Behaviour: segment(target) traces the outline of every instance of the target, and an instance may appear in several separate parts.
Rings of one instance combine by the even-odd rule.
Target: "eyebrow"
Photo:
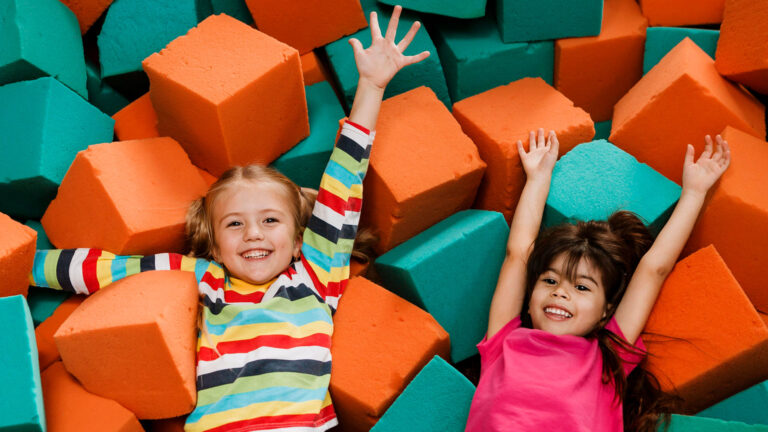
[[[597,281],[590,276],[585,274],[577,274],[577,279],[581,278],[586,279],[591,281],[596,285],[598,285]],[[545,269],[545,272],[550,271],[560,276],[560,272],[550,267],[550,268]]]

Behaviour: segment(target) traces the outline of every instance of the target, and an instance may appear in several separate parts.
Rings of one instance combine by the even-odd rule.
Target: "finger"
[[[729,145],[727,141],[723,140],[722,142],[723,148],[723,157],[721,160],[722,165],[723,164],[725,170],[730,164],[731,158],[731,154]]]
[[[716,149],[712,157],[713,161],[720,163],[719,162],[723,154],[723,140],[721,136],[717,134],[716,139]]]
[[[381,39],[382,35],[378,21],[377,14],[374,10],[370,14],[370,26],[372,38],[374,40]]]
[[[429,57],[430,53],[429,51],[424,51],[416,55],[410,56],[406,56],[404,66],[406,66],[412,64],[417,63]]]
[[[364,50],[362,44],[359,40],[355,38],[352,38],[348,40],[353,49],[354,54],[356,55]]]
[[[536,147],[536,135],[535,131],[530,131],[529,134],[529,151],[531,151],[535,149]]]
[[[686,154],[685,155],[684,164],[685,166],[693,164],[694,153],[694,149],[693,145],[689,144],[687,144]]]
[[[557,138],[556,134],[554,131],[550,131],[550,133],[552,145],[550,149],[550,152],[552,152],[557,156],[559,149],[559,142]]]
[[[521,140],[517,140],[516,145],[517,145],[518,153],[521,155],[525,155],[526,153],[523,144]]]
[[[386,33],[384,37],[387,40],[394,43],[400,15],[402,8],[399,4],[394,9],[389,22]]]
[[[538,147],[544,147],[546,143],[545,140],[544,130],[543,128],[539,128],[538,131]]]
[[[408,32],[403,38],[397,45],[398,49],[402,54],[412,41],[419,29],[421,25],[419,21],[415,21],[412,25]]]
[[[705,138],[705,149],[699,159],[704,158],[710,158],[712,154],[713,147],[713,143],[711,138],[710,135],[706,135]]]

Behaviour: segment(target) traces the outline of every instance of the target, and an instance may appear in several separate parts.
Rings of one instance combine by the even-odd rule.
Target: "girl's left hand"
[[[685,159],[682,180],[682,189],[705,194],[719,178],[728,167],[730,163],[730,150],[727,142],[719,135],[716,136],[717,147],[713,154],[713,143],[710,136],[706,134],[705,139],[706,142],[704,151],[694,164],[694,147],[688,143]]]
[[[361,43],[358,39],[352,38],[348,41],[352,45],[355,59],[362,84],[370,84],[383,90],[396,73],[405,66],[416,63],[428,57],[430,52],[424,51],[414,56],[405,56],[403,53],[419,30],[420,24],[417,20],[411,27],[408,32],[399,43],[395,44],[395,40],[400,14],[403,8],[399,5],[395,7],[388,25],[386,33],[383,37],[379,26],[376,12],[370,12],[370,26],[372,38],[371,46],[364,50]]]

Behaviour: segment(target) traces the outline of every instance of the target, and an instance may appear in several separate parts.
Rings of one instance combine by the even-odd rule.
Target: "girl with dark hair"
[[[681,196],[669,220],[654,241],[644,224],[634,214],[623,211],[615,213],[606,221],[593,221],[557,226],[538,234],[558,150],[558,140],[553,130],[546,138],[542,128],[537,133],[531,131],[528,152],[518,140],[517,145],[527,179],[512,222],[505,259],[491,304],[487,336],[478,346],[481,356],[481,377],[471,406],[467,431],[589,431],[656,430],[658,417],[673,399],[660,393],[654,378],[642,368],[644,349],[640,335],[662,286],[689,236],[709,190],[730,164],[730,151],[727,143],[718,135],[716,151],[707,135],[705,150],[695,163],[693,147],[689,143],[685,157]]]

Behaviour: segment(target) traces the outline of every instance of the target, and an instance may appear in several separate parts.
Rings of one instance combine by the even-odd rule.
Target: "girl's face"
[[[286,269],[291,264],[293,256],[298,256],[301,246],[301,241],[296,232],[293,217],[287,197],[279,185],[269,182],[246,181],[237,182],[223,191],[217,197],[212,210],[215,249],[213,255],[216,261],[224,265],[233,276],[253,284],[262,284],[270,281]]]
[[[585,336],[593,330],[598,323],[606,314],[607,305],[605,293],[600,272],[583,259],[578,264],[576,274],[576,280],[572,281],[565,276],[565,256],[561,254],[554,259],[548,268],[539,277],[535,283],[529,304],[529,313],[531,317],[533,328],[543,330],[553,334]]]

